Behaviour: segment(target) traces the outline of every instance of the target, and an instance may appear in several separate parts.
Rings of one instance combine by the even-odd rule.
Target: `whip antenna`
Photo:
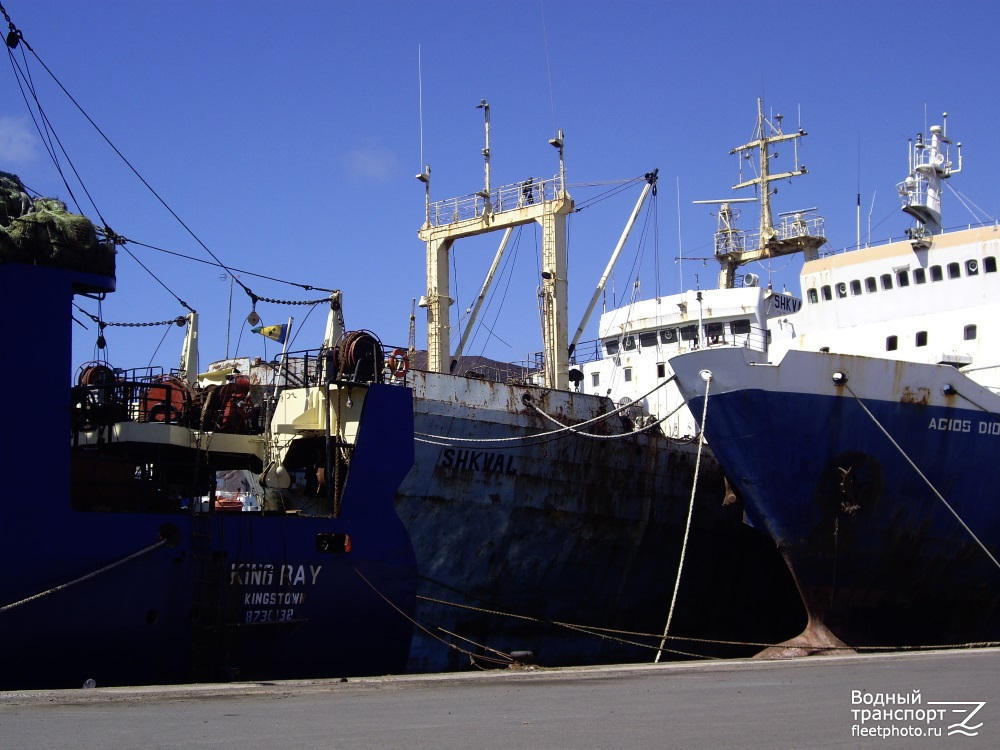
[[[552,119],[553,132],[558,138],[558,132],[556,126],[556,119],[554,107],[554,98],[550,60],[547,33],[544,15],[544,1],[540,0],[540,5],[543,33],[543,37],[545,49],[545,54],[548,78],[550,101],[550,107]]]
[[[422,92],[422,72],[421,47],[418,43],[418,102],[419,124],[419,131],[420,169],[424,170],[423,131],[423,115]]]

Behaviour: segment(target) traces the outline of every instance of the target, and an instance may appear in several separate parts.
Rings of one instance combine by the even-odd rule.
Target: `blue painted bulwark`
[[[355,397],[365,399],[338,516],[267,510],[254,512],[202,511],[196,498],[211,492],[218,471],[263,469],[252,460],[187,449],[171,451],[118,444],[74,445],[74,407],[66,381],[70,366],[70,303],[75,288],[114,288],[113,279],[50,268],[8,264],[3,268],[5,293],[0,299],[3,320],[19,323],[11,338],[21,362],[35,362],[34,372],[6,367],[0,385],[12,397],[5,417],[8,464],[0,538],[7,572],[0,582],[0,638],[5,644],[0,689],[75,688],[92,678],[98,686],[245,679],[281,679],[398,673],[404,670],[409,653],[416,588],[416,564],[410,539],[392,504],[395,491],[413,463],[413,408],[410,390],[376,383],[354,386]],[[140,481],[143,470],[160,481]]]

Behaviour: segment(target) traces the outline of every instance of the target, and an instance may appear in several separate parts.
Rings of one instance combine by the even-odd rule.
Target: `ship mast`
[[[715,201],[723,204],[720,214],[720,227],[716,234],[715,254],[721,266],[719,288],[730,288],[734,286],[736,269],[745,264],[757,260],[801,252],[809,259],[816,257],[818,248],[826,242],[822,219],[795,212],[784,217],[776,227],[773,221],[770,197],[774,191],[769,185],[774,181],[788,179],[806,174],[807,170],[798,160],[798,139],[808,134],[800,127],[797,132],[784,134],[781,129],[782,115],[776,115],[776,126],[765,118],[762,99],[758,98],[758,114],[753,140],[731,150],[729,154],[739,154],[742,161],[758,158],[758,176],[733,185],[733,190],[755,186],[760,206],[759,233],[734,238],[732,222],[733,215],[728,204],[741,201]],[[794,163],[791,171],[771,174],[770,160],[778,155],[771,150],[775,144],[792,141]]]
[[[451,372],[458,360],[451,355],[450,331],[450,250],[456,240],[536,222],[542,227],[542,248],[541,289],[545,359],[544,381],[547,387],[566,390],[569,383],[566,218],[575,208],[566,188],[562,130],[549,143],[559,151],[559,174],[549,179],[531,178],[521,182],[494,188],[490,183],[489,106],[484,99],[477,107],[484,110],[486,131],[486,146],[482,151],[485,161],[485,188],[473,194],[434,202],[430,202],[430,170],[428,166],[416,178],[425,184],[425,222],[417,234],[426,244],[427,288],[421,306],[427,307],[428,371],[444,373]],[[489,278],[480,293],[484,296],[489,283]]]
[[[910,176],[896,187],[903,202],[902,210],[915,218],[922,226],[909,230],[910,238],[916,242],[924,241],[927,234],[937,234],[942,232],[941,194],[944,180],[962,170],[961,143],[957,143],[958,166],[954,167],[947,147],[951,144],[946,133],[947,112],[942,117],[942,124],[930,127],[930,143],[925,143],[922,133],[918,134],[910,156]]]

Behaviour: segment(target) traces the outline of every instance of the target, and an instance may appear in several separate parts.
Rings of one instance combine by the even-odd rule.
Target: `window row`
[[[661,362],[656,364],[657,379],[663,379],[666,375],[666,364]],[[632,382],[632,367],[627,366],[623,368],[623,376],[624,382]],[[596,388],[600,386],[600,372],[594,371],[592,374],[592,386]]]
[[[915,333],[914,344],[917,347],[923,347],[928,345],[928,335],[927,331],[919,331]],[[977,326],[974,324],[964,326],[964,340],[975,340],[977,337]],[[894,351],[898,349],[898,336],[891,335],[886,338],[886,351]]]
[[[693,324],[676,328],[669,328],[626,335],[621,340],[615,339],[604,342],[606,353],[612,356],[621,351],[633,351],[637,348],[652,348],[658,344],[671,345],[681,341],[698,342],[698,324]],[[724,339],[728,332],[734,336],[751,334],[751,322],[749,318],[726,322],[704,323],[704,335],[711,342]]]
[[[810,303],[818,303],[821,294],[823,301],[829,301],[836,297],[841,298],[875,293],[880,290],[885,291],[891,290],[895,286],[901,288],[908,287],[911,282],[911,275],[909,269],[898,269],[894,274],[886,273],[877,278],[873,276],[861,280],[857,279],[847,282],[840,282],[833,286],[823,285],[818,292],[815,287],[808,289],[807,298]],[[918,267],[912,271],[912,283],[919,285],[927,283],[928,279],[932,282],[944,281],[946,271],[948,279],[957,279],[963,275],[963,264],[952,262],[943,267],[939,265],[933,265],[926,269]],[[975,276],[980,273],[980,262],[976,259],[970,259],[964,262],[964,275]],[[982,270],[986,273],[993,273],[998,270],[996,257],[988,256],[982,260]]]

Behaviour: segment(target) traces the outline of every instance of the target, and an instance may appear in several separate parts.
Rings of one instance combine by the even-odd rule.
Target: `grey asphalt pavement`
[[[613,748],[1000,748],[1000,649],[957,651],[828,657],[781,661],[743,660],[549,670],[517,670],[322,681],[16,692],[0,693],[0,748],[23,750],[62,748],[121,750],[180,748],[259,750],[279,748],[407,748],[437,750],[452,748],[564,748],[606,750]]]

